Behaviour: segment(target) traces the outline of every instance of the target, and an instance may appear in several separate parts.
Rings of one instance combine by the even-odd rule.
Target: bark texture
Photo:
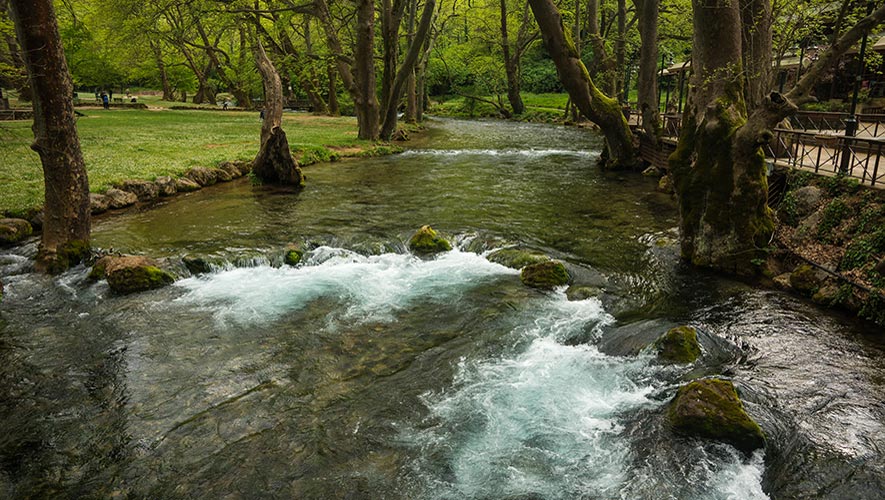
[[[522,115],[525,111],[525,107],[520,94],[519,59],[519,49],[512,49],[508,30],[508,18],[507,0],[500,0],[500,21],[501,43],[507,83],[507,93],[509,102],[515,115]]]
[[[643,131],[645,135],[652,143],[656,143],[661,131],[659,117],[657,92],[658,87],[657,72],[657,62],[659,57],[658,42],[658,34],[659,0],[634,0],[638,15],[639,31],[641,43],[637,86],[638,94],[638,105],[642,117]]]
[[[764,157],[758,143],[746,141],[744,135],[738,133],[747,121],[747,110],[744,95],[741,19],[738,3],[731,0],[693,0],[694,17],[693,90],[684,117],[683,129],[676,152],[669,159],[679,202],[682,255],[696,265],[715,268],[734,274],[753,274],[752,261],[762,256],[763,249],[768,243],[774,227],[771,211],[767,206],[767,182]]]
[[[266,99],[265,104],[265,116],[262,124],[260,149],[253,163],[253,172],[261,181],[274,184],[280,184],[300,186],[304,186],[304,177],[301,170],[292,156],[285,133],[281,127],[283,108],[283,99],[281,81],[277,72],[260,42],[256,40],[253,50],[255,55],[257,64],[264,86]]]
[[[59,272],[76,263],[89,253],[90,227],[91,223],[88,180],[75,125],[73,103],[71,98],[73,86],[64,55],[52,0],[10,0],[11,12],[34,94],[34,142],[31,148],[39,154],[43,168],[45,191],[44,222],[41,243],[37,258],[37,269],[49,272]]]
[[[546,47],[556,67],[560,80],[569,94],[572,101],[584,116],[599,126],[606,139],[607,155],[604,166],[611,168],[634,168],[638,163],[632,140],[632,133],[616,99],[606,96],[597,88],[579,57],[576,49],[569,35],[564,30],[560,15],[551,0],[528,0],[539,26]]]

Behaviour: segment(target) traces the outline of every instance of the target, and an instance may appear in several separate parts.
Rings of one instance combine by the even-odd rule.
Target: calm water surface
[[[100,219],[93,229],[97,247],[166,258],[182,277],[170,288],[128,296],[114,296],[104,282],[88,283],[83,266],[53,279],[30,272],[33,244],[0,254],[0,274],[7,289],[0,310],[0,496],[9,498],[650,499],[882,498],[885,487],[885,350],[880,332],[776,292],[757,290],[683,267],[675,256],[675,205],[640,176],[602,173],[594,166],[600,139],[588,130],[500,122],[433,120],[429,131],[400,155],[308,167],[308,188],[298,193],[252,186],[244,180],[173,198],[149,210]],[[665,424],[665,404],[686,378],[722,373],[734,378],[748,409],[770,437],[767,451],[747,458],[729,447],[675,436]],[[488,251],[512,245],[535,249],[566,261],[576,282],[602,288],[601,297],[570,303],[561,291],[545,293],[522,287],[517,272],[487,261]],[[680,322],[699,327],[705,355],[695,366],[663,367],[635,348]],[[427,260],[409,256],[404,241],[423,223],[454,237],[457,249]],[[179,263],[186,254],[213,262],[213,273],[191,277]],[[308,249],[306,263],[294,268],[280,265],[288,242]]]

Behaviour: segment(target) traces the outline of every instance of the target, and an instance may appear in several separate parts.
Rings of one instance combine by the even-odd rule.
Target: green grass
[[[258,112],[229,112],[154,110],[113,110],[89,109],[83,111],[87,116],[78,118],[78,131],[89,177],[91,192],[101,192],[115,183],[128,179],[152,180],[158,176],[167,175],[176,176],[195,166],[214,166],[223,161],[252,159],[257,152],[260,127]],[[22,210],[43,205],[42,169],[38,155],[29,148],[33,140],[30,121],[0,122],[0,213],[9,210]],[[337,118],[285,113],[284,126],[293,152],[310,151],[314,155],[329,148],[349,148],[333,156],[354,155],[373,146],[371,142],[358,140],[356,119],[352,117]]]

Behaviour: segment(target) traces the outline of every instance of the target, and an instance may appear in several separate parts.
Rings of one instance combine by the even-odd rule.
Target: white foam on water
[[[710,487],[710,493],[704,497],[713,500],[769,500],[769,496],[762,490],[761,481],[765,469],[764,462],[764,454],[761,450],[757,450],[750,460],[745,460],[736,450],[725,463],[719,464],[708,483]]]
[[[565,346],[556,339],[570,337],[580,330],[612,321],[596,299],[569,303],[559,296],[548,298],[537,320],[522,331],[514,334],[532,339],[522,353],[497,359],[460,362],[453,386],[441,394],[424,395],[433,427],[415,431],[404,438],[421,446],[424,456],[443,455],[448,473],[443,475],[426,470],[438,468],[439,464],[419,463],[415,466],[427,483],[427,494],[437,498],[493,498],[534,494],[544,498],[613,497],[626,477],[631,451],[618,418],[621,413],[657,403],[648,398],[654,389],[645,374],[649,370],[647,358],[617,358],[604,355],[591,345]]]
[[[515,275],[519,272],[491,262],[473,253],[454,250],[426,260],[407,254],[389,254],[366,256],[342,249],[321,247],[313,251],[303,267],[278,267],[263,266],[231,269],[209,275],[182,280],[174,284],[188,292],[176,300],[188,306],[210,309],[219,322],[258,323],[272,320],[284,314],[302,308],[319,297],[343,300],[344,308],[338,318],[353,321],[391,321],[395,312],[407,308],[417,299],[451,302],[469,288],[484,280],[498,276]]]
[[[408,150],[402,153],[403,156],[420,156],[424,155],[433,156],[459,156],[463,155],[480,156],[493,156],[497,157],[504,156],[542,157],[556,155],[562,155],[584,157],[594,157],[598,155],[598,151],[567,150],[565,149],[536,149],[531,149],[422,149]]]

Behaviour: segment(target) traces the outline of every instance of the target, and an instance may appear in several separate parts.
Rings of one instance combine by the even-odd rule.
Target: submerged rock
[[[239,166],[232,162],[224,162],[219,165],[218,169],[223,171],[227,173],[232,179],[242,177],[244,173]]]
[[[670,363],[685,364],[694,362],[701,354],[700,345],[697,338],[697,333],[694,328],[687,326],[679,326],[670,329],[658,338],[654,344],[659,359]]]
[[[195,191],[201,189],[201,186],[196,182],[189,178],[184,177],[182,178],[175,179],[175,187],[178,192],[190,192]]]
[[[657,189],[660,192],[669,194],[673,194],[675,191],[675,187],[671,178],[669,175],[665,175],[660,178]]]
[[[229,182],[236,177],[227,170],[219,168],[214,168],[210,169],[214,174],[218,182]]]
[[[114,209],[124,208],[134,204],[138,201],[138,197],[133,193],[114,188],[111,188],[106,191],[105,195],[108,200],[108,207]]]
[[[157,187],[159,196],[166,197],[175,195],[177,192],[176,181],[169,176],[160,176],[155,179],[154,183]]]
[[[510,268],[519,270],[528,265],[551,260],[547,255],[527,250],[509,248],[493,251],[488,257],[489,261],[503,265]]]
[[[524,267],[520,275],[522,283],[533,288],[550,289],[568,284],[570,277],[565,267],[562,262],[552,260],[534,264]]]
[[[298,265],[301,261],[303,257],[304,253],[298,246],[293,244],[288,246],[284,259],[285,264],[290,266],[294,266]]]
[[[799,292],[810,295],[814,293],[822,284],[822,280],[813,267],[807,264],[802,264],[795,269],[790,275],[790,284],[792,288]]]
[[[104,256],[95,263],[89,277],[95,279],[106,278],[110,288],[116,292],[126,294],[158,288],[174,283],[174,277],[169,273],[159,268],[157,261],[141,256],[125,256]]]
[[[434,230],[428,225],[424,225],[409,239],[408,246],[412,252],[423,255],[447,251],[452,249],[450,242],[443,238]]]
[[[571,285],[566,291],[566,296],[569,301],[580,301],[597,297],[602,294],[602,290],[596,287],[584,286],[579,286]]]
[[[182,263],[189,272],[194,275],[207,273],[211,272],[211,265],[206,260],[201,257],[189,256],[182,257]]]
[[[679,389],[668,410],[668,418],[674,429],[686,435],[725,442],[748,454],[757,449],[765,446],[765,437],[759,425],[748,416],[732,382],[727,380],[711,378],[692,381]]]
[[[90,210],[92,214],[99,214],[104,212],[108,210],[109,206],[109,199],[105,195],[94,193],[90,193]]]
[[[125,180],[117,186],[119,189],[136,195],[138,200],[144,202],[155,200],[159,195],[159,187],[153,182],[138,180]]]
[[[201,186],[208,186],[217,183],[217,174],[215,170],[204,167],[193,167],[184,174],[184,177],[189,179]]]
[[[0,219],[0,245],[11,245],[19,242],[33,233],[33,229],[31,225],[27,220],[15,218],[8,218],[4,219]]]

